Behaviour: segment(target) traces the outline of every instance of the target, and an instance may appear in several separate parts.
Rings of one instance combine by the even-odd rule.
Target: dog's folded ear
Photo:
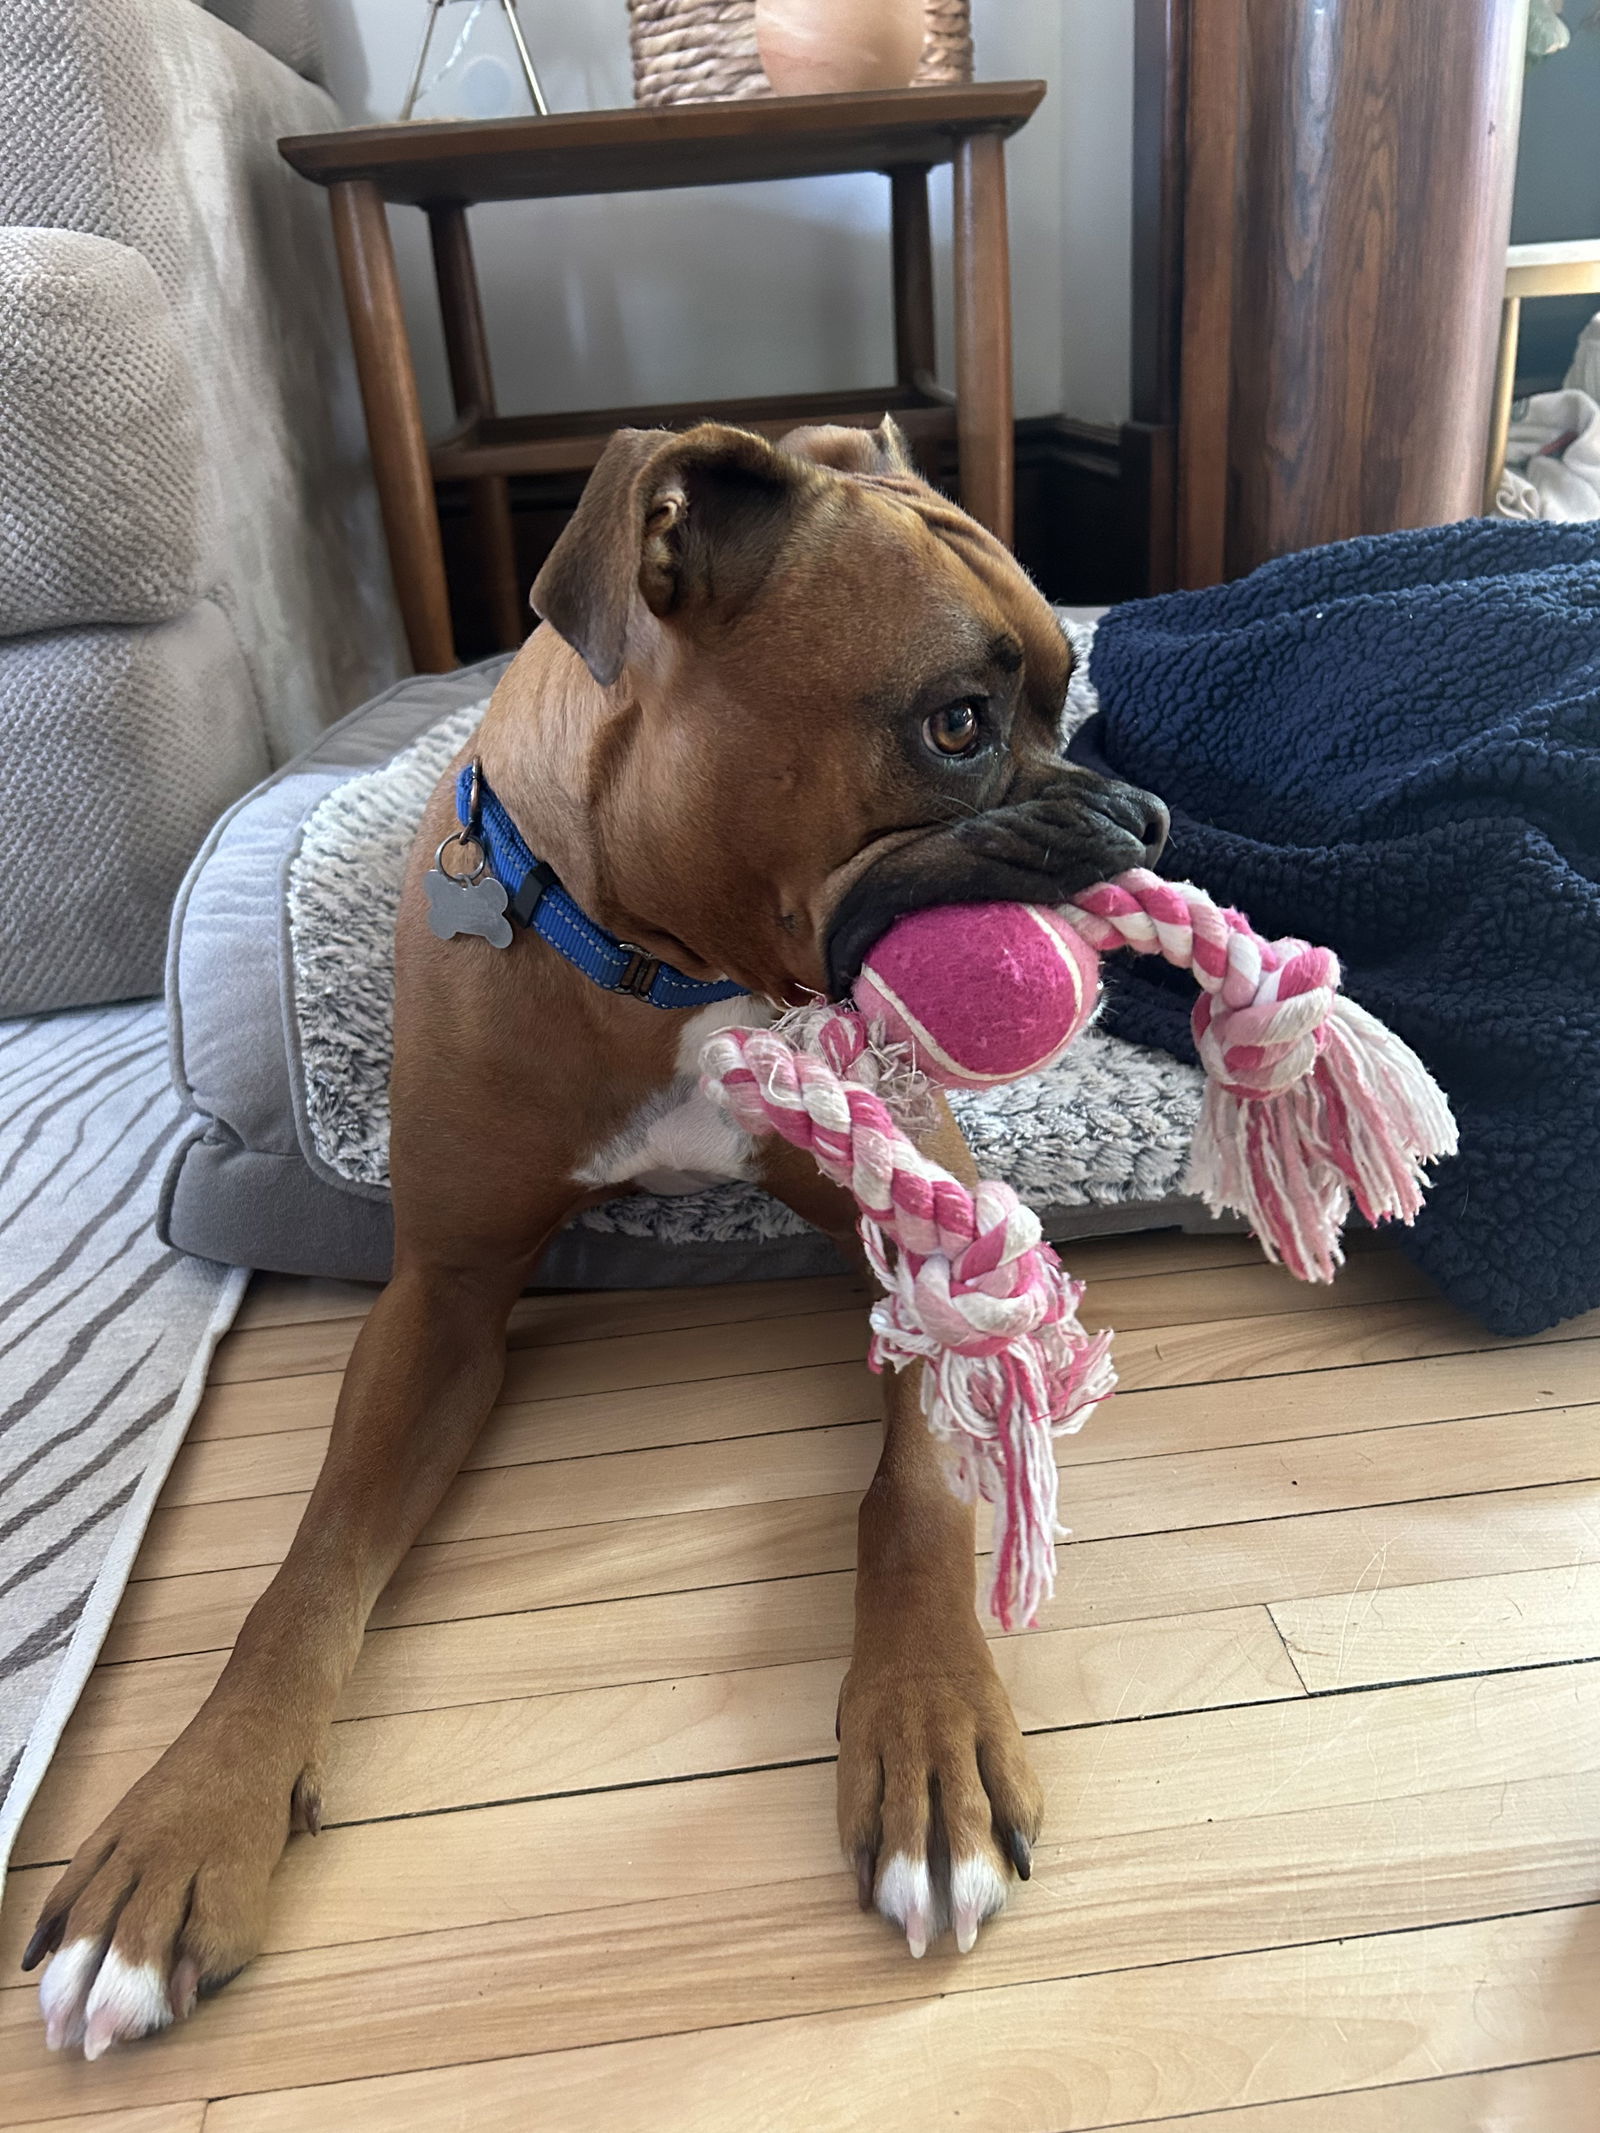
[[[697,611],[725,618],[739,611],[765,581],[804,495],[821,483],[818,471],[753,434],[709,422],[685,432],[621,430],[610,439],[569,522],[533,584],[530,605],[578,652],[596,680],[607,687],[618,679],[626,657],[630,622],[636,599],[660,617]]]
[[[916,476],[904,433],[887,413],[875,429],[830,424],[801,427],[788,432],[780,441],[779,450],[841,473],[861,477]]]

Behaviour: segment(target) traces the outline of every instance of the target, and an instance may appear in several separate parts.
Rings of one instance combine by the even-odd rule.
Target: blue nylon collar
[[[744,995],[745,988],[733,981],[699,981],[620,939],[593,922],[562,886],[551,867],[537,860],[476,764],[467,764],[458,775],[455,807],[464,831],[480,843],[490,870],[508,893],[508,915],[530,929],[602,990],[624,993],[664,1010],[691,1008]],[[477,821],[472,820],[475,783]]]

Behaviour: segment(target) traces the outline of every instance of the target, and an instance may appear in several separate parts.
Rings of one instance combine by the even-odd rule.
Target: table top
[[[1505,293],[1509,298],[1600,293],[1600,240],[1584,239],[1508,246]]]
[[[375,182],[385,200],[422,206],[678,188],[939,164],[950,161],[961,138],[980,133],[1011,134],[1027,121],[1046,92],[1041,80],[907,88],[891,91],[637,107],[502,120],[390,124],[284,139],[279,149],[295,170],[324,186],[355,179]]]

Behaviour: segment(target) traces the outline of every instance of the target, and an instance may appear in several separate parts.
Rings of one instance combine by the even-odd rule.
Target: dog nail
[[[1031,1878],[1032,1854],[1030,1841],[1020,1829],[1012,1827],[1007,1838],[1007,1850],[1018,1877],[1025,1882]]]
[[[82,2042],[84,2034],[84,2019],[81,2009],[68,2009],[47,2018],[45,2036],[47,2049],[53,2053],[64,2050],[69,2052]]]
[[[181,1957],[174,1968],[169,1988],[169,1997],[175,2019],[187,2019],[193,2012],[199,1998],[199,1964],[191,1957]]]
[[[319,1786],[305,1772],[296,1781],[291,1793],[291,1826],[314,1837],[320,1835],[322,1826],[322,1803]]]
[[[924,1956],[928,1945],[929,1918],[920,1908],[913,1907],[907,1912],[906,1923],[907,1944],[912,1957],[919,1960]]]
[[[47,1955],[53,1953],[60,1936],[60,1921],[52,1917],[41,1918],[34,1930],[23,1953],[20,1967],[25,1972],[31,1971]]]
[[[855,1855],[855,1866],[859,1905],[864,1912],[873,1909],[876,1872],[876,1858],[869,1846],[860,1846]]]
[[[974,1946],[978,1938],[980,1919],[976,1909],[963,1907],[957,1910],[955,1920],[955,1934],[958,1951],[963,1955],[968,1954]]]

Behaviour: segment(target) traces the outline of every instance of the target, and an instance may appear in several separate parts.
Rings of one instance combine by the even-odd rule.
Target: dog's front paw
[[[839,1711],[838,1815],[841,1843],[856,1872],[860,1901],[902,1927],[914,1958],[950,1926],[962,1954],[971,1950],[983,1922],[1004,1907],[1013,1873],[1027,1880],[1042,1816],[1042,1795],[1008,1700],[976,1621],[932,1628],[911,1618],[886,1648],[861,1637],[842,1690]]]
[[[316,1828],[319,1816],[314,1777],[308,1770],[295,1782],[273,1782],[269,1757],[252,1757],[236,1739],[228,1749],[192,1728],[132,1790],[83,1845],[47,1899],[23,1960],[25,1970],[50,1956],[39,1990],[49,2049],[79,2048],[93,2060],[115,2043],[141,2037],[191,2013],[201,1992],[216,1989],[244,1966],[260,1945],[270,1876],[292,1827]]]

